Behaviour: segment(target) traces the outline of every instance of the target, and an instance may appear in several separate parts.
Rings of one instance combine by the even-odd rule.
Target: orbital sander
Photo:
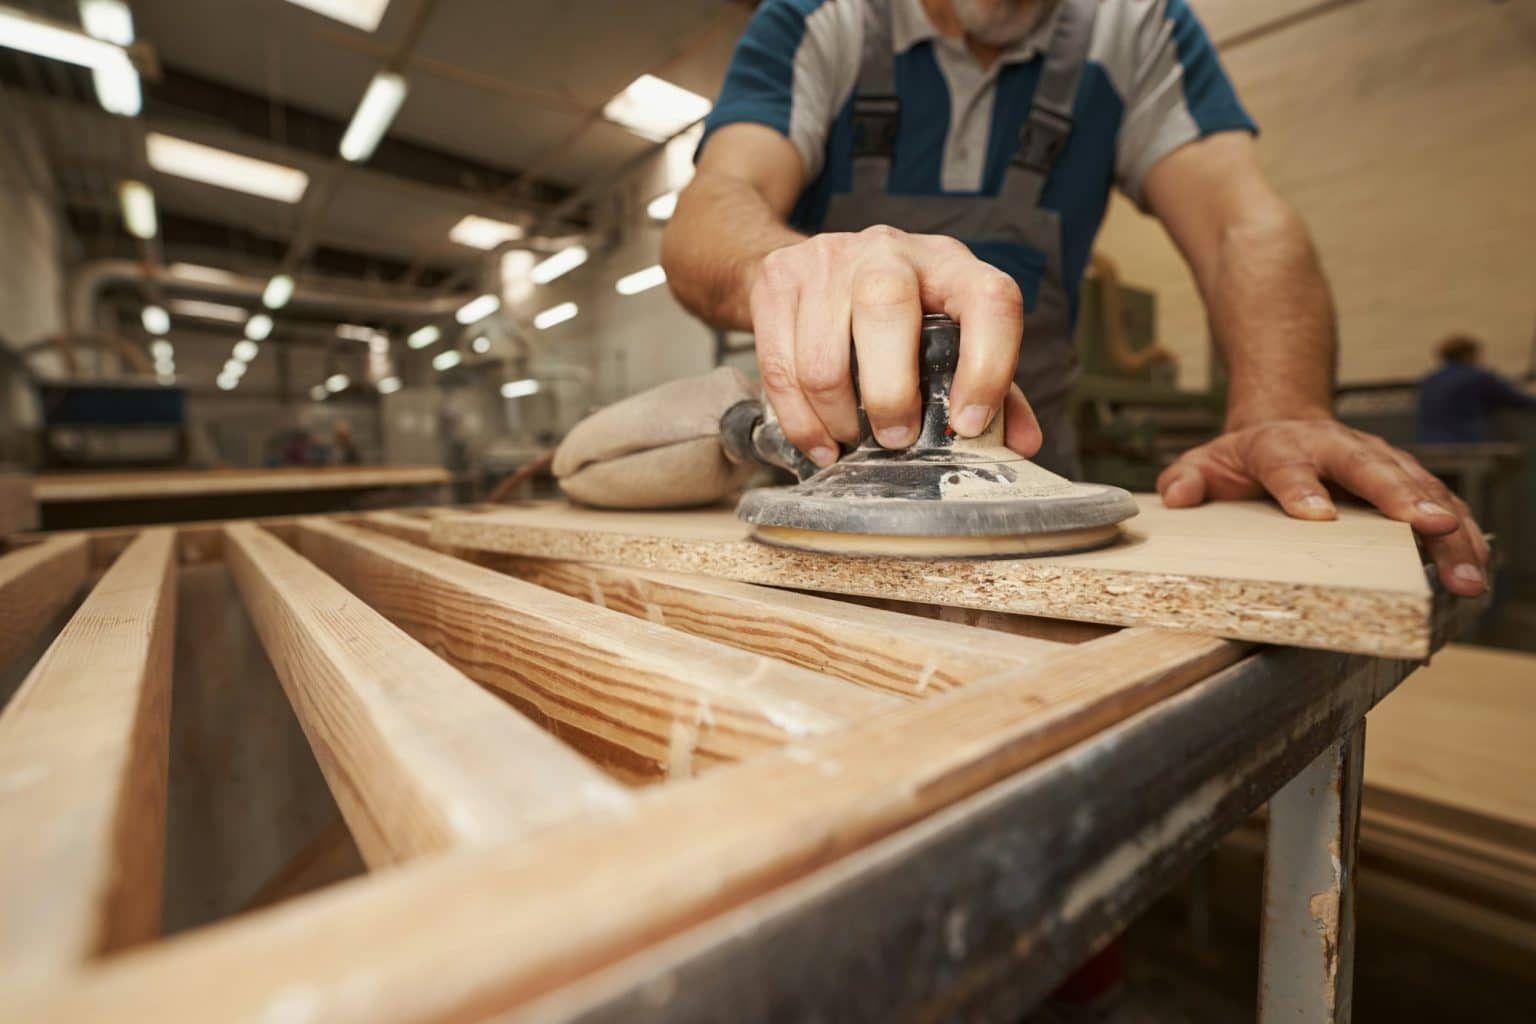
[[[720,443],[732,463],[763,463],[788,469],[800,479],[793,486],[756,488],[743,495],[735,514],[752,525],[755,539],[771,545],[835,554],[910,557],[1001,557],[1082,551],[1115,542],[1121,522],[1138,513],[1131,494],[1114,486],[1075,483],[1034,464],[1006,447],[1003,411],[975,438],[958,437],[949,425],[950,392],[959,355],[960,326],[946,315],[930,314],[923,319],[919,355],[922,420],[919,436],[909,448],[888,450],[877,443],[861,406],[859,413],[861,433],[856,449],[822,470],[786,441],[768,406],[751,398],[733,404],[720,419]]]

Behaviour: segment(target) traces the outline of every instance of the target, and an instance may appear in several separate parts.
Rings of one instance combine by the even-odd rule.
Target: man
[[[1442,363],[1441,368],[1420,382],[1418,397],[1419,441],[1428,444],[1468,444],[1490,441],[1493,437],[1493,413],[1500,408],[1536,409],[1536,395],[1522,391],[1498,375],[1479,365],[1481,342],[1467,335],[1453,335],[1441,343],[1438,350]]]
[[[1423,535],[1448,589],[1470,597],[1483,590],[1487,550],[1464,505],[1406,454],[1338,423],[1330,413],[1335,345],[1332,301],[1305,228],[1263,178],[1252,137],[1255,128],[1236,98],[1204,30],[1180,0],[769,0],[757,11],[738,45],[699,153],[696,172],[663,238],[663,262],[674,293],[692,311],[719,327],[754,330],[763,385],[790,439],[820,465],[830,464],[859,429],[850,368],[855,353],[862,401],[878,441],[899,448],[914,439],[919,408],[916,349],[921,313],[946,311],[963,327],[950,424],[961,436],[976,436],[1005,403],[1008,445],[1059,472],[1076,472],[1075,440],[1064,410],[1077,368],[1071,342],[1081,278],[1113,184],[1162,220],[1194,272],[1230,373],[1226,433],[1184,455],[1158,479],[1169,507],[1271,493],[1293,517],[1328,520],[1336,515],[1325,480],[1358,494]]]

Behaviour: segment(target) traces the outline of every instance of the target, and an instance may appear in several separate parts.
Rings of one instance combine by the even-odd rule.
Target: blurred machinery
[[[41,469],[111,469],[182,466],[187,462],[188,449],[184,390],[178,387],[160,385],[152,379],[142,382],[132,379],[94,381],[77,379],[65,381],[39,381],[36,385],[40,422],[39,456]]]
[[[1074,397],[1074,419],[1078,427],[1085,479],[1117,485],[1133,491],[1153,491],[1158,473],[1182,452],[1218,434],[1224,414],[1224,384],[1214,363],[1212,385],[1205,391],[1181,390],[1177,385],[1177,358],[1155,342],[1156,295],[1122,285],[1113,262],[1096,253],[1081,293],[1078,341],[1082,372]]]

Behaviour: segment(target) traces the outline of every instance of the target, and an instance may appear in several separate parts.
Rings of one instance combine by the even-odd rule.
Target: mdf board
[[[1431,594],[1411,529],[1371,511],[1345,507],[1334,522],[1304,522],[1265,502],[1227,502],[1180,510],[1167,510],[1156,496],[1138,496],[1141,513],[1125,525],[1123,540],[1100,551],[1029,559],[911,559],[831,556],[777,548],[749,539],[749,528],[726,510],[643,513],[600,511],[553,503],[432,520],[433,543],[469,550],[711,575],[760,584],[1124,625],[1148,625],[1247,640],[1398,657],[1424,658],[1430,647]]]

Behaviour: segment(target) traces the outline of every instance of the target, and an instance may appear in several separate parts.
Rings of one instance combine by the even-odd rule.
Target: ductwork
[[[90,333],[100,330],[97,313],[103,291],[113,285],[124,284],[230,298],[245,303],[259,302],[268,280],[231,273],[223,282],[180,275],[167,268],[152,269],[148,264],[129,260],[100,260],[84,264],[72,274],[69,289],[69,326],[71,333]],[[316,287],[299,282],[290,304],[335,314],[342,318],[404,322],[424,322],[445,319],[478,294],[400,296],[396,290],[389,296]]]

